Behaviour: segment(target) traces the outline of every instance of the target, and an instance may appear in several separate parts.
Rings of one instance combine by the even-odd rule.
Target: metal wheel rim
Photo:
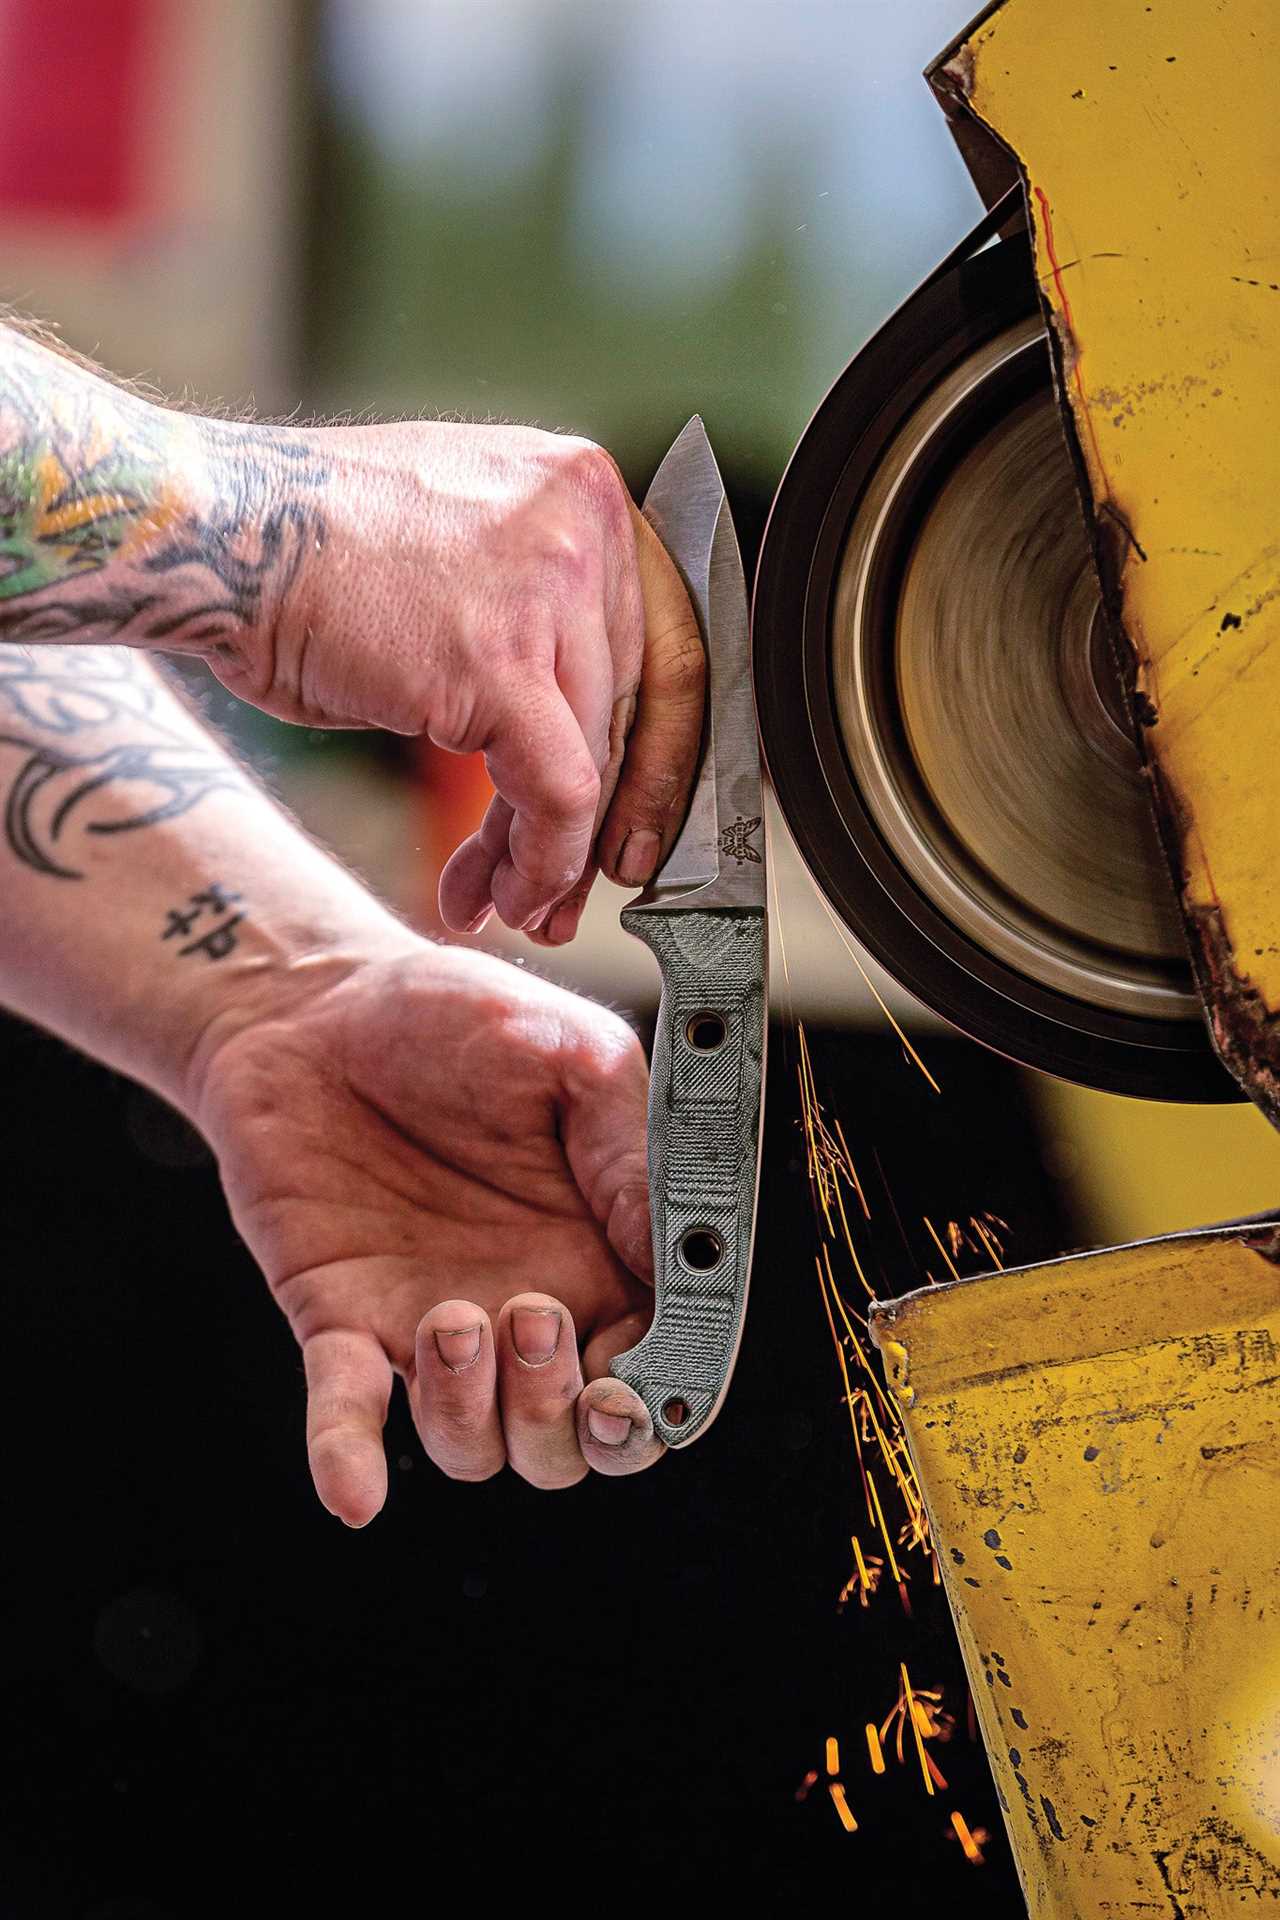
[[[1084,589],[1073,596],[1070,632],[1048,632],[1049,615],[1016,632],[988,606],[949,622],[946,634],[929,633],[935,667],[942,647],[968,651],[968,668],[981,648],[1018,646],[1019,662],[992,662],[986,684],[999,692],[999,664],[1028,666],[1043,677],[1039,704],[1056,726],[1041,748],[1082,778],[1060,789],[1078,816],[1060,823],[1073,844],[1060,850],[1042,832],[1038,911],[1002,877],[1016,870],[1012,857],[1001,861],[994,842],[958,830],[959,809],[944,810],[923,765],[907,714],[923,701],[919,668],[910,674],[922,620],[910,616],[912,573],[936,532],[939,503],[1014,419],[1044,440],[1039,409],[1053,407],[1048,398],[994,414],[975,446],[950,465],[937,444],[962,432],[962,415],[981,410],[1027,356],[1043,354],[1043,329],[1032,316],[983,344],[928,394],[889,446],[858,506],[849,530],[833,603],[831,660],[834,697],[847,752],[872,815],[898,862],[928,899],[985,952],[1035,983],[1092,1006],[1152,1019],[1199,1020],[1199,1002],[1187,977],[1184,941],[1172,893],[1146,894],[1142,882],[1163,866],[1135,749],[1122,730],[1123,721],[1095,682],[1094,619],[1084,620],[1087,595],[1100,616],[1082,522],[1078,554],[1062,551],[1058,560]],[[913,494],[929,494],[888,620],[875,589],[896,520],[913,520]],[[1076,889],[1072,925],[1055,922],[1054,892],[1069,894],[1073,868],[1093,840],[1103,869],[1124,874],[1128,887]],[[951,712],[952,734],[939,731],[933,756],[973,758],[963,728],[965,680],[959,679]],[[993,544],[1002,513],[1012,516],[1006,540],[1024,543],[1015,500],[977,498],[977,517],[989,512]],[[1050,463],[1047,485],[1063,489],[1054,506],[1079,520],[1068,459],[1061,441],[1060,483]],[[1135,919],[1128,954],[1099,931],[1106,908],[1119,935],[1120,907]],[[1017,725],[1017,701],[1006,699],[993,732],[1004,741]],[[988,807],[986,826],[1005,829],[1006,850],[1022,824]],[[1044,801],[1026,784],[1018,798],[1033,810]],[[886,687],[895,711],[886,722]],[[1054,703],[1054,691],[1076,695]]]
[[[987,955],[921,893],[894,857],[854,777],[836,711],[830,661],[832,600],[848,529],[879,458],[921,397],[971,351],[1039,310],[1033,264],[1025,235],[977,251],[927,281],[861,350],[836,381],[795,448],[770,511],[754,586],[753,660],[758,716],[769,775],[797,851],[834,913],[902,986],[970,1038],[1023,1064],[1096,1088],[1149,1098],[1220,1103],[1244,1097],[1214,1053],[1204,1019],[1149,1019],[1089,1006],[1029,980]]]

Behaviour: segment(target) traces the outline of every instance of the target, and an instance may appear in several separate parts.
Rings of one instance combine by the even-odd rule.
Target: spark
[[[952,1258],[943,1242],[938,1235],[929,1218],[928,1215],[922,1216],[926,1229],[942,1257],[952,1279],[958,1280],[960,1276]]]
[[[905,1664],[901,1663],[897,1700],[878,1730],[877,1742],[882,1745],[894,1728],[894,1751],[899,1764],[905,1764],[904,1732],[910,1726],[926,1790],[932,1796],[935,1785],[945,1790],[949,1784],[923,1745],[927,1739],[948,1740],[954,1730],[955,1718],[943,1709],[941,1688],[912,1688]]]
[[[933,1588],[942,1582],[938,1555],[900,1408],[872,1353],[865,1301],[876,1301],[878,1272],[866,1259],[865,1227],[873,1212],[839,1116],[823,1108],[803,1020],[793,1020],[798,1043],[797,1079],[807,1175],[818,1234],[814,1272],[839,1371],[840,1398],[848,1416],[866,1520],[879,1551],[866,1550],[859,1532],[849,1534],[853,1562],[836,1602],[842,1612],[855,1596],[865,1610],[887,1577],[895,1583],[905,1615],[913,1615],[908,1586],[923,1554]],[[927,1798],[951,1790],[930,1749],[951,1739],[957,1722],[938,1687],[915,1687],[905,1662],[900,1663],[897,1700],[881,1726],[866,1721],[863,1733],[872,1775],[886,1774],[890,1744],[898,1764],[916,1769]],[[967,1255],[989,1268],[1001,1266],[1006,1223],[993,1213],[943,1220],[940,1231],[929,1214],[920,1215],[945,1277],[959,1280]],[[846,1832],[859,1830],[841,1779],[839,1738],[833,1733],[826,1738],[824,1760],[828,1794]],[[892,1016],[850,946],[850,954],[905,1050],[934,1092],[941,1089]],[[973,1864],[984,1864],[985,1830],[964,1828],[965,1842],[954,1817],[951,1830]],[[920,1270],[877,1156],[880,1179],[911,1263]],[[821,1779],[819,1768],[807,1771],[794,1797],[803,1801]],[[860,1312],[845,1295],[851,1279],[864,1297]],[[783,966],[789,996],[791,983],[784,950]],[[972,1701],[965,1695],[972,1729]],[[909,1735],[915,1760],[905,1751]],[[899,1289],[881,1285],[883,1295]]]
[[[844,1787],[838,1780],[829,1783],[829,1793],[845,1832],[854,1833],[858,1830],[858,1824],[848,1804]]]
[[[986,1829],[980,1827],[970,1830],[962,1815],[956,1810],[950,1814],[950,1825],[954,1835],[959,1841],[966,1857],[972,1864],[981,1865],[985,1863],[985,1856],[982,1851],[982,1846],[991,1838]]]
[[[932,1090],[937,1094],[941,1093],[940,1085],[929,1070],[879,992],[847,936],[841,923],[823,895],[819,894],[819,898],[840,938],[863,980],[899,1041],[907,1058],[916,1066]]]
[[[1003,1244],[995,1230],[996,1226],[1008,1232],[1007,1223],[992,1214],[988,1213],[979,1218],[971,1216],[971,1222],[986,1252],[999,1270],[1003,1270]]]
[[[841,1216],[843,1237],[857,1265],[857,1258],[843,1205],[842,1185],[847,1184],[855,1194],[864,1217],[870,1219],[870,1211],[863,1187],[838,1120],[833,1131],[827,1126],[823,1107],[817,1094],[805,1027],[802,1021],[797,1023],[799,1055],[797,1070],[800,1089],[802,1124],[806,1140],[808,1177],[826,1222],[828,1233],[834,1238],[833,1202]]]
[[[864,1558],[858,1538],[855,1534],[852,1539],[861,1604],[866,1608],[869,1596],[877,1590],[883,1570],[883,1560],[878,1556],[872,1556],[870,1561]]]
[[[906,1707],[915,1741],[927,1793],[932,1796],[935,1790],[933,1774],[937,1769],[931,1769],[926,1752],[921,1729],[918,1723],[916,1699],[913,1695],[905,1661],[900,1666],[901,1685],[905,1696]]]

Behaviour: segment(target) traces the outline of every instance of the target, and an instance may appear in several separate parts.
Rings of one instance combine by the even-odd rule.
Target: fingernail
[[[478,1360],[481,1343],[481,1325],[477,1325],[459,1329],[434,1329],[435,1342],[440,1359],[452,1372],[459,1373],[468,1368]]]
[[[617,871],[619,879],[626,885],[641,885],[650,878],[656,865],[661,844],[659,834],[647,829],[631,830],[624,842],[618,863]]]
[[[560,1333],[561,1316],[558,1310],[550,1308],[520,1308],[513,1311],[511,1326],[513,1343],[518,1357],[528,1366],[544,1366],[555,1357]]]
[[[478,915],[465,925],[464,932],[468,935],[474,935],[484,928],[492,916],[494,910],[491,903]]]
[[[587,1424],[592,1437],[600,1443],[609,1446],[619,1446],[628,1439],[631,1429],[631,1422],[627,1416],[608,1413],[595,1407],[588,1409]]]
[[[546,928],[547,939],[557,944],[566,942],[572,938],[577,926],[582,909],[581,904],[575,902],[561,905],[551,917]]]

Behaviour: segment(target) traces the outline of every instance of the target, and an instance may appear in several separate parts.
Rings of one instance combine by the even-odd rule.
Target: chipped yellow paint
[[[1106,1914],[1210,1920],[1268,1909],[1280,1893],[1280,1284],[1273,1234],[1233,1229],[1178,1237],[938,1286],[871,1310],[872,1339],[892,1359],[903,1415],[1032,1920],[1088,1920]]]
[[[1008,0],[976,27],[945,72],[976,114],[1014,153],[1026,172],[1038,270],[1061,346],[1064,383],[1101,528],[1119,553],[1124,620],[1156,718],[1147,741],[1178,837],[1188,911],[1219,915],[1236,972],[1272,1012],[1280,1010],[1280,171],[1280,7],[1270,0]]]

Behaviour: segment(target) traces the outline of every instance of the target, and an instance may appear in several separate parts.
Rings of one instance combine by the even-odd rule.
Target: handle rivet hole
[[[690,1016],[685,1024],[684,1035],[687,1043],[694,1051],[709,1053],[718,1050],[724,1043],[727,1031],[723,1016],[711,1011],[700,1011]]]
[[[695,1272],[708,1272],[718,1265],[724,1254],[724,1242],[714,1230],[704,1227],[688,1229],[679,1242],[680,1259],[686,1268]]]
[[[661,1410],[663,1419],[671,1426],[676,1427],[682,1426],[689,1416],[689,1408],[686,1402],[677,1397],[673,1397],[664,1404]]]

